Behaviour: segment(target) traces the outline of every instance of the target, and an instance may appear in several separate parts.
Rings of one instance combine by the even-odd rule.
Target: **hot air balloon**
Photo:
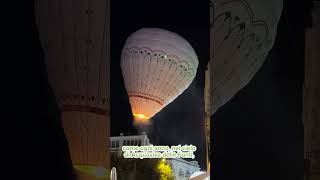
[[[149,119],[180,95],[183,91],[189,87],[196,75],[198,64],[199,64],[197,56],[194,50],[186,40],[177,34],[163,29],[155,28],[145,28],[134,32],[126,41],[121,56],[121,67],[125,85],[128,94],[131,107],[135,122],[142,123],[147,123]]]
[[[211,71],[213,80],[212,79],[211,96],[213,102],[211,106],[211,115],[221,106],[229,100],[252,79],[263,63],[274,43],[277,30],[277,26],[282,12],[282,0],[214,0],[211,2],[214,13],[211,30],[211,55],[212,67]]]
[[[71,158],[74,165],[97,167],[96,169],[108,168],[109,156],[107,152],[109,148],[109,59],[109,31],[108,27],[109,1],[103,1],[95,0],[91,1],[83,0],[77,1],[67,0],[63,1],[53,0],[40,0],[36,2],[36,19],[39,30],[40,38],[44,51],[49,81],[54,92],[61,111],[63,127],[67,138],[70,151]]]

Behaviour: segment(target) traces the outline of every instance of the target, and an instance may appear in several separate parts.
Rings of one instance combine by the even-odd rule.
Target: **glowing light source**
[[[150,123],[150,118],[147,116],[143,114],[139,114],[133,113],[134,121],[134,125],[138,126],[141,125],[149,125]]]
[[[170,165],[165,162],[165,159],[161,159],[163,160],[159,161],[159,163],[157,167],[157,169],[160,174],[160,180],[169,180],[174,179],[173,171],[172,170]]]
[[[89,176],[99,179],[106,179],[104,178],[108,177],[109,173],[108,173],[109,171],[103,167],[98,166],[84,165],[74,165],[74,169],[78,172],[82,174],[86,174],[84,175]]]
[[[134,118],[140,119],[143,120],[148,120],[149,118],[143,114],[133,114]]]

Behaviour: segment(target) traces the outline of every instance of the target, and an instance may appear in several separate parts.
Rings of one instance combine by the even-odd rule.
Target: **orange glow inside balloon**
[[[133,115],[135,123],[140,124],[148,124],[149,122],[149,120],[150,118],[143,114],[137,114],[133,113]]]

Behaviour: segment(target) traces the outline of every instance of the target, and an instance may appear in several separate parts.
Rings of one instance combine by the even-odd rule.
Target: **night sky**
[[[243,89],[229,102],[218,111],[213,117],[214,122],[211,133],[214,140],[214,149],[215,151],[211,160],[213,176],[214,180],[232,180],[236,179],[253,180],[301,180],[303,176],[303,136],[302,113],[302,88],[304,69],[304,29],[310,22],[307,15],[308,5],[306,1],[298,3],[291,1],[285,1],[285,10],[280,21],[278,32],[275,45],[269,56],[261,68],[251,82]]]
[[[127,1],[125,5],[122,1],[112,1],[111,6],[111,136],[119,136],[119,133],[132,134],[138,134],[137,130],[132,125],[133,120],[127,94],[124,85],[120,65],[120,55],[126,39],[130,34],[141,28],[150,27],[156,27],[166,29],[179,34],[187,40],[195,50],[199,59],[199,63],[198,72],[196,78],[188,89],[173,102],[166,107],[154,117],[152,119],[152,125],[146,129],[153,145],[166,145],[191,144],[196,145],[199,149],[195,154],[202,167],[204,167],[205,144],[204,143],[204,102],[203,98],[204,84],[204,72],[208,61],[210,57],[209,54],[210,39],[209,18],[210,13],[209,2],[193,1],[161,1],[154,1],[146,0],[144,1]]]

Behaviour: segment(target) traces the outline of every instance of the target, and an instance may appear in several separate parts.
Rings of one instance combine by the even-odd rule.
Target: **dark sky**
[[[112,1],[111,6],[111,136],[118,136],[120,132],[134,134],[138,133],[132,125],[132,119],[129,102],[123,82],[120,65],[120,55],[126,39],[130,34],[141,28],[148,27],[156,27],[166,29],[177,33],[186,39],[192,45],[196,52],[200,61],[197,76],[195,80],[187,90],[173,102],[165,108],[152,119],[153,123],[147,131],[152,144],[174,145],[181,144],[193,144],[199,147],[196,155],[202,166],[204,165],[204,122],[204,104],[203,100],[204,76],[204,71],[209,57],[209,31],[209,17],[210,13],[209,8],[209,2],[193,1],[154,1],[146,0],[144,1],[127,1],[126,4],[121,1]]]
[[[251,82],[243,89],[228,103],[219,110],[213,117],[215,130],[211,131],[215,141],[214,148],[212,171],[214,180],[235,180],[233,179],[246,180],[302,180],[303,172],[303,136],[302,113],[302,88],[304,68],[304,28],[308,23],[307,9],[308,5],[307,1],[296,2],[287,0],[285,2],[285,10],[280,21],[278,32],[274,48],[270,53],[268,58]]]

